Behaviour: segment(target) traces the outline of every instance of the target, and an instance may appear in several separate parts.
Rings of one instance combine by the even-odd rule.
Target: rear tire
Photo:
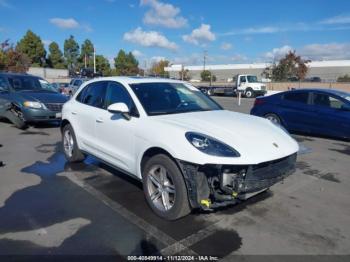
[[[66,158],[68,162],[72,163],[76,162],[80,162],[84,160],[85,159],[85,155],[81,152],[78,146],[74,131],[71,125],[67,124],[68,125],[65,125],[62,131],[62,138],[63,150]]]
[[[144,192],[147,202],[153,211],[159,216],[168,220],[175,220],[187,215],[191,212],[187,192],[187,190],[184,179],[180,170],[174,161],[164,154],[158,154],[148,160],[143,171],[143,186]]]
[[[277,124],[282,125],[282,124],[281,120],[279,116],[273,113],[269,113],[264,116],[264,117],[272,122],[273,122]]]

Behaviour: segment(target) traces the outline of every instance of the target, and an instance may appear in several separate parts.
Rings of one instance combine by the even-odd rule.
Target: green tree
[[[350,76],[347,74],[343,75],[345,76],[340,76],[337,78],[337,82],[350,82]]]
[[[164,77],[169,77],[169,73],[165,71],[165,67],[169,66],[169,61],[165,60],[160,60],[160,61],[153,63],[153,64],[150,70],[152,75]]]
[[[96,70],[97,72],[101,72],[103,76],[107,76],[111,75],[111,69],[110,64],[108,60],[108,59],[101,55],[96,55]]]
[[[207,70],[203,70],[201,73],[201,80],[204,82],[211,82],[211,81],[215,82],[216,80],[216,76],[211,73],[211,71]]]
[[[46,51],[42,42],[39,36],[33,33],[32,31],[28,30],[23,38],[17,43],[16,50],[20,53],[25,54],[30,60],[33,66],[44,66],[45,64]]]
[[[86,39],[83,43],[81,47],[81,52],[79,60],[81,67],[85,67],[85,58],[87,67],[92,67],[93,65],[93,57],[94,47],[92,42],[88,39]]]
[[[127,55],[124,50],[121,49],[118,53],[117,57],[114,58],[115,66],[115,74],[124,76],[127,75],[136,75],[139,73],[138,62],[132,53],[130,51]]]
[[[75,41],[74,36],[71,35],[68,39],[65,40],[64,45],[64,57],[65,57],[68,68],[71,71],[76,71],[78,68],[79,47],[79,44]]]
[[[59,48],[58,44],[56,42],[52,42],[49,46],[49,50],[48,61],[49,66],[56,69],[63,69],[66,67],[64,59],[62,52]]]
[[[9,40],[4,41],[6,42],[1,43],[0,50],[0,70],[14,72],[23,73],[27,72],[31,63],[30,64],[30,59],[27,55],[22,53],[13,47],[13,45],[9,43]]]
[[[295,51],[291,51],[277,63],[275,63],[270,67],[265,68],[263,75],[270,78],[275,81],[285,81],[291,78],[296,78],[300,80],[304,79],[308,71],[307,63],[311,60],[305,60],[298,56]]]

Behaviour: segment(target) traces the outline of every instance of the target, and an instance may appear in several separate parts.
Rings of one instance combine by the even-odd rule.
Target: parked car
[[[292,131],[342,138],[350,138],[350,93],[331,89],[302,89],[298,90],[288,91],[265,97],[260,97],[255,100],[255,104],[251,111],[252,115],[264,117],[276,123],[283,125],[287,130]]]
[[[71,80],[67,89],[68,95],[72,96],[79,88],[83,83],[89,80],[88,78],[75,78],[71,79]]]
[[[86,153],[91,154],[109,164],[142,181],[146,200],[154,212],[161,217],[173,220],[186,215],[194,208],[210,209],[239,202],[247,197],[251,193],[256,193],[266,189],[293,172],[299,145],[284,130],[267,120],[253,116],[224,110],[213,100],[188,83],[174,80],[154,78],[111,77],[92,80],[84,84],[63,108],[63,120],[61,125],[64,154],[69,162],[83,161]]]
[[[322,81],[320,77],[309,77],[311,78],[307,78],[303,81],[308,82],[322,82]]]
[[[45,121],[60,120],[61,118],[61,111],[63,104],[67,101],[66,97],[60,94],[45,80],[35,76],[24,74],[4,73],[0,73],[0,109],[0,118],[6,118],[12,122],[19,128],[24,128],[28,123]]]
[[[55,89],[58,92],[62,94],[67,94],[67,88],[69,87],[69,83],[57,82],[55,82],[51,84]]]

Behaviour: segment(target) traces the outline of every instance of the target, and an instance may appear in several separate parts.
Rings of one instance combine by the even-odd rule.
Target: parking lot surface
[[[61,147],[61,135],[57,124],[36,126],[20,131],[7,122],[0,122],[0,160],[5,164],[0,169],[0,255],[48,255],[52,254],[69,255],[114,255],[123,258],[127,255],[211,255],[231,261],[233,255],[349,255],[350,245],[350,143],[345,141],[298,135],[293,135],[303,150],[299,153],[296,172],[281,183],[241,204],[224,208],[211,213],[196,212],[178,221],[170,222],[158,218],[147,206],[140,183],[90,157],[86,159],[84,163],[71,165],[66,163]],[[215,97],[217,101],[227,109],[245,113],[249,113],[254,100],[242,99],[242,105],[238,106],[236,97]]]

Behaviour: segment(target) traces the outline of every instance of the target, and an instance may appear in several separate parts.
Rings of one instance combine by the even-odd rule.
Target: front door
[[[140,120],[134,104],[126,88],[118,82],[111,81],[108,83],[105,101],[105,110],[98,111],[95,131],[98,147],[105,160],[130,173],[136,173],[135,135],[135,131]],[[107,110],[108,106],[115,103],[124,103],[129,107],[131,118],[127,119],[121,114],[112,113]]]

